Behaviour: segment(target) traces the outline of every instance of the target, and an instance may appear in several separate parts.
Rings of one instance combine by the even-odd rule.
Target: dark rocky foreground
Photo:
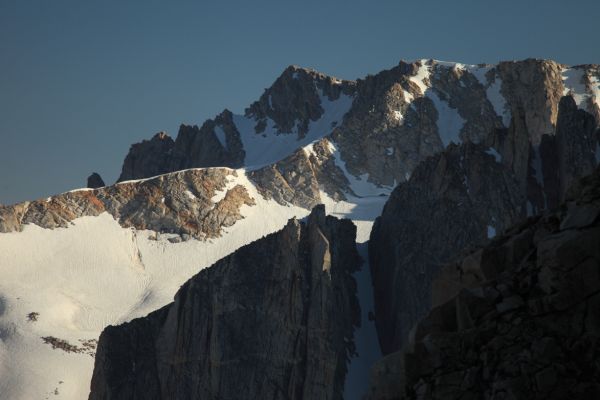
[[[514,226],[488,245],[441,269],[433,283],[432,299],[433,309],[412,329],[408,343],[399,351],[388,354],[373,369],[369,399],[600,399],[600,231],[600,168],[594,174],[576,182],[566,194],[566,202],[559,208]]]
[[[338,399],[342,397],[347,359],[354,352],[353,331],[360,317],[355,281],[351,274],[358,269],[361,261],[355,246],[356,229],[350,221],[327,217],[323,206],[317,206],[305,222],[290,220],[282,230],[241,248],[189,280],[176,294],[174,302],[148,315],[120,326],[110,326],[100,335],[89,399]]]

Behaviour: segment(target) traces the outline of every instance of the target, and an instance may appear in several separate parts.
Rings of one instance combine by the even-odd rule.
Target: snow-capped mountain
[[[390,192],[398,185],[398,198],[413,199],[390,207],[390,224],[404,223],[426,238],[428,229],[463,229],[460,219],[436,219],[427,211],[453,198],[469,210],[456,215],[469,215],[469,235],[459,236],[455,246],[486,239],[525,216],[559,204],[570,184],[581,175],[591,172],[600,159],[600,68],[595,65],[568,67],[548,60],[529,60],[488,65],[469,65],[419,59],[356,81],[345,81],[302,68],[289,67],[242,116],[226,111],[199,126],[181,126],[175,141],[164,132],[130,148],[118,183],[100,188],[76,190],[52,197],[0,208],[0,397],[14,399],[47,398],[80,399],[88,396],[97,337],[104,328],[145,315],[169,303],[180,286],[198,272],[237,249],[283,227],[291,217],[305,218],[316,204],[325,204],[328,214],[351,219],[358,226],[357,242],[367,242],[375,218],[379,216]],[[384,338],[382,320],[397,326],[398,304],[404,304],[390,292],[404,289],[393,273],[381,276],[376,308],[381,343],[393,343],[383,351],[392,351],[400,340]],[[412,254],[429,254],[437,265],[453,254],[438,244],[442,235],[429,242],[423,240],[406,250],[407,257],[396,258],[389,271],[404,267]],[[402,333],[427,308],[427,301],[419,300],[409,318],[402,317]],[[374,327],[364,317],[369,309],[363,309],[363,325],[357,336]],[[394,243],[380,248],[382,253],[397,251]],[[498,202],[497,192],[505,193],[507,202]],[[371,295],[358,292],[362,302]]]

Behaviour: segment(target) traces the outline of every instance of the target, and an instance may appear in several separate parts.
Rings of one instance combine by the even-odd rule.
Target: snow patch
[[[403,116],[400,110],[394,110],[393,113],[395,119],[399,121],[401,121],[403,120]]]
[[[437,125],[438,129],[438,133],[445,148],[452,142],[458,144],[462,143],[459,136],[465,122],[456,109],[450,107],[446,101],[441,100],[435,92],[430,90],[425,95],[432,100],[438,112]]]
[[[367,173],[357,176],[354,175],[349,172],[346,167],[346,163],[341,158],[341,156],[335,144],[329,141],[329,149],[334,158],[335,164],[342,170],[349,182],[351,190],[359,197],[364,197],[384,195],[388,195],[394,187],[380,187],[368,181],[369,174]]]
[[[188,198],[192,200],[196,200],[196,196],[190,191],[189,190],[185,190],[185,192],[184,192]]]
[[[420,89],[423,95],[425,94],[428,88],[428,87],[424,81],[425,79],[429,79],[431,72],[429,62],[428,60],[420,60],[421,64],[418,71],[416,75],[410,77],[409,80],[416,84]]]
[[[580,68],[567,68],[562,71],[562,78],[564,86],[563,92],[563,96],[571,94],[576,103],[578,108],[586,109],[586,100],[590,95],[587,91],[585,83],[585,70]]]
[[[488,239],[490,239],[496,236],[496,230],[493,226],[489,225],[487,227],[487,235]]]
[[[501,93],[502,81],[500,77],[496,73],[493,83],[489,81],[486,74],[495,67],[489,66],[481,67],[473,66],[467,69],[470,73],[474,75],[479,82],[486,90],[486,97],[491,104],[496,114],[502,118],[503,126],[509,127],[512,115],[505,98]]]
[[[595,75],[590,75],[589,77],[591,93],[592,93],[592,97],[593,101],[600,110],[600,79]]]
[[[496,149],[492,147],[489,148],[489,149],[485,151],[487,154],[492,155],[497,163],[501,163],[502,161],[502,156],[498,153]]]
[[[394,153],[394,148],[392,147],[387,147],[386,149],[386,153],[388,156],[392,156]]]

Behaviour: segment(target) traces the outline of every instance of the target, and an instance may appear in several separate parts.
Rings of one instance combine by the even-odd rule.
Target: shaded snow
[[[564,84],[563,96],[570,94],[574,99],[576,103],[579,108],[585,108],[585,100],[590,96],[587,92],[586,87],[584,82],[585,70],[578,68],[569,68],[563,70],[562,73],[563,84]]]
[[[445,148],[452,142],[458,144],[462,143],[459,136],[465,122],[456,109],[449,106],[447,102],[440,99],[438,95],[433,91],[427,91],[426,96],[432,100],[438,112],[437,125],[438,129],[438,133]]]
[[[501,163],[502,161],[502,156],[498,153],[496,149],[492,147],[489,148],[489,149],[485,151],[487,154],[492,155],[497,163]]]
[[[361,310],[361,326],[354,332],[354,339],[356,348],[357,356],[351,358],[348,367],[344,390],[344,399],[349,400],[360,400],[368,392],[370,371],[374,363],[381,358],[382,354],[379,348],[377,335],[374,321],[369,321],[368,314],[374,310],[374,298],[368,256],[368,242],[363,243],[359,242],[357,246],[359,253],[364,261],[361,269],[353,275],[357,283],[357,295],[359,299]]]
[[[505,98],[501,93],[502,81],[500,77],[496,74],[493,82],[488,81],[486,74],[495,67],[491,66],[480,67],[472,66],[467,70],[473,74],[486,91],[486,97],[491,104],[496,114],[502,118],[502,122],[505,127],[509,127],[512,115]]]
[[[489,225],[487,227],[487,236],[488,238],[492,238],[496,236],[496,230],[493,226]]]
[[[600,80],[597,76],[593,75],[590,75],[589,77],[591,89],[592,97],[593,95],[593,100],[597,107],[600,108]]]
[[[369,175],[366,173],[359,176],[355,176],[347,170],[345,162],[341,158],[341,156],[335,144],[329,141],[329,148],[334,158],[336,166],[337,166],[342,170],[349,182],[351,190],[359,197],[376,196],[383,194],[388,195],[394,187],[379,186],[368,181]]]
[[[221,127],[217,125],[216,125],[214,129],[215,134],[217,138],[223,147],[223,148],[227,149],[226,137],[225,133]]]

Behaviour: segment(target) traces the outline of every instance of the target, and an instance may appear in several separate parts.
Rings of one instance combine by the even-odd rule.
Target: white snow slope
[[[23,231],[0,234],[0,395],[0,399],[87,399],[93,366],[93,351],[67,352],[44,342],[43,337],[57,338],[82,349],[84,341],[97,339],[103,328],[110,324],[117,324],[142,316],[171,302],[178,288],[193,275],[241,246],[282,228],[290,217],[306,217],[308,210],[264,200],[246,176],[244,169],[240,169],[228,185],[243,184],[258,204],[254,206],[242,206],[241,212],[244,218],[226,230],[220,238],[205,242],[193,240],[173,244],[167,240],[169,235],[161,234],[157,240],[154,232],[123,228],[107,213],[94,217],[83,217],[75,220],[71,227],[51,230],[27,224]],[[364,242],[368,238],[374,218],[379,214],[387,197],[380,195],[382,189],[369,193],[363,184],[360,192],[363,197],[350,197],[347,201],[335,202],[322,193],[328,214],[352,218],[358,226],[358,242]],[[28,318],[29,313],[38,313],[34,321]]]

